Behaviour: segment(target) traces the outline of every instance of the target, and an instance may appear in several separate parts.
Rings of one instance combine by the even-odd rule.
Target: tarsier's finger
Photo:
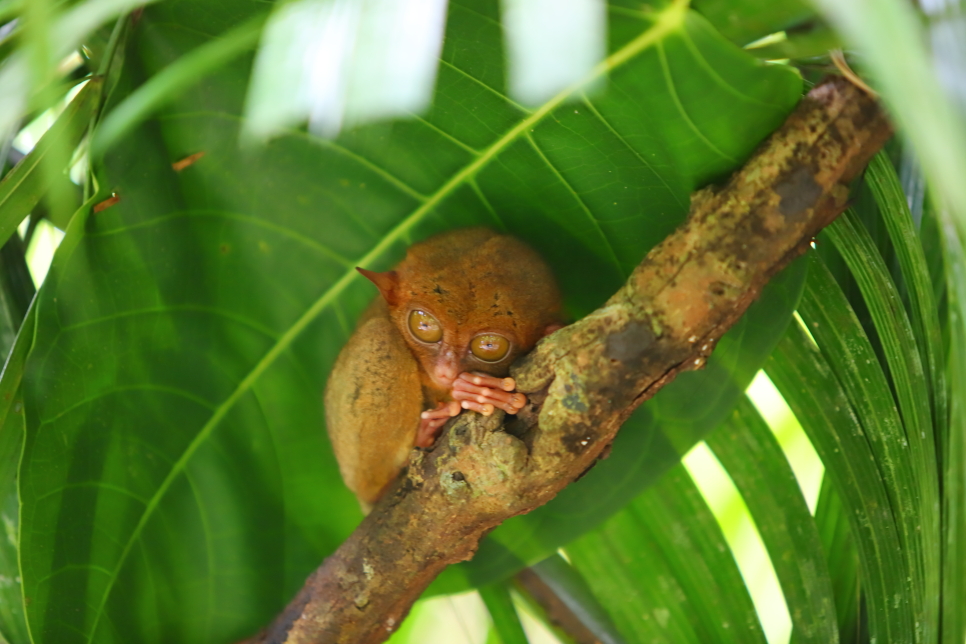
[[[511,392],[515,390],[516,386],[514,379],[509,377],[500,378],[483,374],[479,374],[464,372],[457,379],[464,382],[478,386],[499,389],[506,392]]]
[[[436,436],[440,429],[449,418],[449,416],[441,418],[421,418],[414,445],[417,447],[429,448],[435,443]]]
[[[526,397],[522,394],[517,393],[509,394],[501,391],[489,390],[485,388],[481,388],[478,393],[459,390],[454,388],[451,393],[454,399],[461,402],[467,401],[482,404],[490,404],[511,414],[517,413],[526,403]]]
[[[469,402],[478,405],[484,405],[488,404],[496,408],[501,409],[510,414],[514,414],[518,413],[526,403],[526,397],[522,394],[516,393],[500,398],[458,391],[454,390],[452,393],[453,397],[463,403]],[[464,404],[464,408],[477,409],[474,407],[466,407]],[[499,392],[500,395],[505,392]]]
[[[526,400],[522,394],[514,394],[514,396],[518,396],[523,398],[523,403],[517,405],[514,399],[506,403],[497,404],[496,406],[503,410],[507,413],[513,415],[519,412],[525,404]]]
[[[495,408],[493,404],[487,403],[481,403],[470,400],[463,400],[461,404],[462,408],[465,409],[475,411],[485,416],[488,416],[492,414]]]
[[[508,391],[503,387],[516,385],[512,378],[501,378],[464,372],[455,380],[451,394],[454,399],[461,401],[467,400],[483,404],[489,403],[511,414],[515,414],[524,407],[527,401],[526,396],[520,393]]]
[[[475,400],[479,402],[491,402],[496,405],[500,403],[507,403],[514,407],[519,408],[525,403],[525,398],[520,394],[510,392],[490,386],[483,386],[472,383],[468,379],[458,378],[454,383],[452,393],[453,398],[457,400]],[[524,402],[516,404],[522,397]],[[498,381],[500,379],[492,379]]]
[[[435,409],[423,411],[421,414],[421,418],[426,419],[447,419],[455,416],[460,413],[461,408],[458,402],[453,401],[446,403],[440,403]]]

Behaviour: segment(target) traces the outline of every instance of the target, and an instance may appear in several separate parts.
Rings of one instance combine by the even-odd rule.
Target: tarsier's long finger
[[[480,404],[490,404],[511,414],[516,414],[526,403],[526,398],[522,393],[507,391],[503,387],[515,385],[512,378],[497,378],[489,376],[481,376],[474,374],[465,373],[455,380],[451,394],[454,400],[474,402]]]
[[[446,403],[440,403],[435,409],[423,411],[421,414],[421,418],[426,419],[443,419],[444,421],[449,418],[456,416],[460,413],[461,407],[459,403],[454,401],[451,401]]]
[[[458,380],[462,380],[465,383],[472,384],[478,386],[499,389],[506,392],[511,392],[515,390],[516,386],[514,379],[509,377],[500,378],[483,374],[477,374],[464,372],[459,375]]]
[[[484,388],[478,393],[467,392],[454,389],[451,393],[454,399],[462,403],[469,402],[480,404],[488,404],[501,409],[511,414],[516,414],[526,403],[526,397],[522,394],[517,393],[509,394],[488,390]]]
[[[481,403],[471,400],[463,400],[461,403],[462,408],[478,412],[485,416],[488,416],[492,414],[494,410],[494,405],[489,403]]]
[[[432,446],[441,427],[451,418],[459,414],[461,410],[460,404],[454,400],[447,402],[440,402],[435,409],[425,411],[421,413],[420,422],[415,441],[415,446],[428,448]]]
[[[414,445],[417,447],[427,448],[432,446],[440,429],[449,418],[449,416],[440,418],[421,418]]]
[[[479,402],[506,403],[518,409],[527,402],[524,395],[497,386],[506,386],[505,381],[509,381],[510,385],[515,385],[512,378],[499,379],[488,376],[484,377],[463,373],[453,384],[452,396],[457,400],[475,400]]]

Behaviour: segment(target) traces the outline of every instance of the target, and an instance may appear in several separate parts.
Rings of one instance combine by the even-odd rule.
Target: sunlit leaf
[[[507,50],[509,96],[527,106],[536,106],[589,75],[606,54],[606,5],[604,0],[501,0],[501,17]]]
[[[321,136],[335,137],[344,126],[423,111],[431,99],[446,13],[446,0],[298,0],[278,6],[266,27],[254,68],[246,108],[245,135],[259,139],[279,134],[285,128],[308,120],[310,129]]]
[[[35,65],[52,70],[61,59],[80,45],[84,37],[104,22],[137,6],[141,6],[154,0],[87,0],[74,5],[52,20],[45,14],[38,13],[45,21],[41,24],[49,23],[49,34],[45,28],[37,37],[50,45],[40,42]],[[0,62],[0,142],[10,136],[27,108],[35,82],[47,79],[50,72],[45,70],[39,73],[39,78],[31,78],[32,62],[25,51],[19,51]]]
[[[913,591],[887,494],[866,438],[846,396],[836,378],[803,329],[793,323],[766,364],[766,371],[794,412],[826,467],[826,472],[845,507],[860,558],[862,583],[868,608],[870,635],[878,641],[913,641],[915,628],[911,610],[895,610],[894,606],[911,607]]]
[[[103,79],[94,77],[81,89],[55,123],[43,136],[37,144],[0,182],[0,244],[5,243],[45,193],[49,185],[49,173],[45,173],[48,156],[56,146],[72,151],[78,144],[100,102]]]
[[[765,640],[747,590],[719,526],[682,465],[677,465],[656,484],[596,530],[583,536],[567,548],[568,555],[607,609],[623,635],[629,642],[755,642],[763,644]]]
[[[708,437],[707,443],[726,470],[746,503],[774,567],[795,629],[797,643],[816,642],[833,643],[838,641],[838,631],[831,585],[820,539],[797,481],[778,443],[765,422],[747,399],[742,399],[728,421]]]

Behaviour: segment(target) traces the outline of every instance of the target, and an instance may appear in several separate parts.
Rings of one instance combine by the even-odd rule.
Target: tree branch
[[[544,339],[533,352],[516,364],[512,374],[531,402],[516,418],[465,413],[453,421],[431,452],[415,452],[407,472],[348,539],[307,581],[304,587],[273,625],[250,642],[267,643],[375,643],[383,641],[397,628],[415,600],[446,565],[471,558],[482,536],[506,519],[541,506],[595,463],[632,411],[682,371],[701,367],[723,333],[737,320],[775,273],[806,249],[814,235],[846,208],[848,185],[892,133],[878,104],[846,81],[836,77],[812,89],[787,121],[724,186],[695,192],[688,221],[648,254],[624,285],[600,310]]]

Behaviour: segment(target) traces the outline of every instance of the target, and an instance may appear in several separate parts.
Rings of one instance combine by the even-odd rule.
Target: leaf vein
[[[254,216],[222,210],[185,210],[157,217],[146,221],[110,229],[88,233],[88,237],[104,237],[133,230],[152,227],[157,224],[185,217],[220,217],[248,223],[280,234],[290,238],[318,251],[344,267],[355,267],[351,260],[342,256],[315,240],[292,229],[284,227]]]
[[[725,153],[710,141],[696,125],[692,120],[683,105],[677,92],[676,85],[670,71],[663,45],[658,43],[657,48],[664,78],[670,95],[674,104],[682,118],[694,134],[711,150],[731,163],[737,163],[737,159],[730,156]]]
[[[599,239],[603,242],[607,252],[607,259],[612,262],[622,278],[626,278],[626,273],[622,268],[613,246],[601,227],[600,222],[595,216],[579,194],[558,169],[543,152],[531,135],[527,132],[526,138],[536,153],[575,200],[596,232]]]
[[[647,168],[656,176],[681,207],[687,211],[688,205],[682,202],[677,193],[672,189],[663,176],[655,170],[654,166],[629,143],[596,108],[587,95],[583,93],[582,97],[583,101],[588,108],[629,151]]]
[[[508,96],[479,79],[458,67],[454,64],[444,59],[440,59],[440,63],[446,66],[466,78],[487,90],[496,96],[506,101],[509,105],[526,114],[532,114],[533,112],[514,101]]]

